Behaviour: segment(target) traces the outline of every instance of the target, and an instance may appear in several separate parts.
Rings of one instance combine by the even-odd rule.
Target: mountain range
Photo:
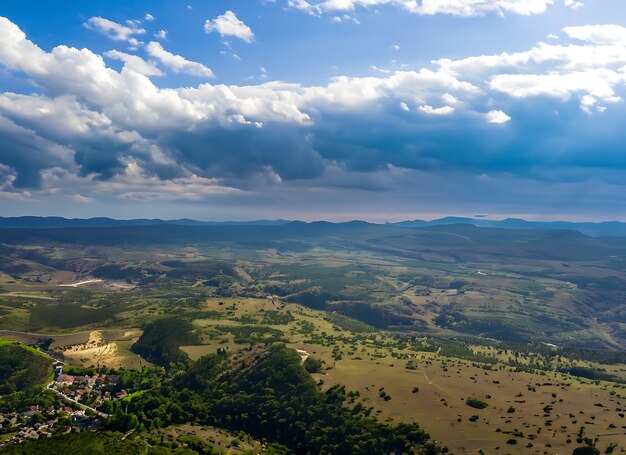
[[[186,218],[173,220],[151,219],[136,219],[122,220],[103,217],[85,219],[56,217],[22,216],[20,217],[0,217],[0,229],[98,228],[140,226],[176,225],[183,226],[278,226],[290,223],[303,223],[303,222],[280,219],[274,220],[228,221],[203,221]],[[541,221],[530,221],[514,218],[495,220],[483,218],[457,217],[450,216],[429,221],[421,220],[409,220],[384,224],[390,226],[408,228],[461,224],[467,224],[480,227],[511,229],[536,229],[569,230],[577,231],[591,237],[626,237],[626,222],[613,221],[597,222]],[[358,221],[348,222],[350,223],[377,224]],[[325,223],[320,221],[311,223],[319,225]]]

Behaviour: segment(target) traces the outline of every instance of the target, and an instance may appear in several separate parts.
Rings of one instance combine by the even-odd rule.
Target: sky
[[[626,220],[626,2],[619,0],[148,0],[34,1],[0,2],[0,216],[43,215],[47,216],[229,220],[275,219],[392,221],[481,214],[493,218],[517,217],[533,220]]]

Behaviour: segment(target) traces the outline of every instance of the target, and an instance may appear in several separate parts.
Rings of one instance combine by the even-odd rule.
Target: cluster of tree
[[[597,369],[576,366],[568,369],[562,369],[561,371],[569,374],[573,376],[580,377],[593,380],[597,380],[614,382],[623,384],[626,382],[619,377],[605,371],[601,371]]]
[[[193,365],[184,373],[177,375],[170,383],[133,397],[126,403],[120,403],[109,422],[110,428],[123,432],[138,425],[148,428],[167,426],[176,423],[192,422],[245,432],[259,439],[278,442],[296,453],[405,453],[417,448],[425,452],[434,451],[434,447],[427,444],[430,436],[415,424],[392,425],[381,422],[370,416],[371,409],[359,403],[351,407],[346,404],[349,395],[343,387],[334,387],[325,393],[321,391],[301,364],[299,354],[283,345],[275,345],[255,357],[253,363],[234,366],[225,352],[204,357]]]
[[[6,454],[11,455],[16,455],[20,454],[29,455],[35,453],[39,455],[55,455],[63,453],[86,454],[115,454],[136,455],[148,453],[148,446],[144,441],[129,439],[122,439],[123,435],[109,432],[99,432],[95,433],[87,431],[76,433],[71,433],[51,438],[45,438],[37,440],[31,440],[18,444],[11,444],[4,447],[2,451]]]
[[[33,388],[26,391],[18,391],[4,396],[0,396],[0,412],[3,413],[22,411],[28,406],[38,405],[42,408],[47,408],[56,405],[59,400],[58,396],[48,390],[43,391],[37,388]]]
[[[323,363],[321,360],[310,357],[307,357],[303,364],[303,366],[307,372],[312,373],[320,373],[322,369],[323,365]]]
[[[239,344],[252,343],[264,343],[286,341],[285,337],[282,331],[270,327],[254,325],[242,325],[240,326],[213,326],[213,329],[218,332],[224,334],[232,334],[234,342]]]
[[[174,316],[157,320],[146,325],[143,334],[131,348],[132,351],[140,355],[149,361],[157,365],[169,368],[173,365],[186,365],[190,363],[189,357],[184,352],[179,349],[180,346],[194,344],[198,342],[197,336],[193,332],[193,326],[189,320]]]
[[[341,329],[349,331],[355,333],[364,333],[375,332],[377,329],[370,325],[355,319],[350,318],[337,313],[331,313],[325,318],[330,322]]]

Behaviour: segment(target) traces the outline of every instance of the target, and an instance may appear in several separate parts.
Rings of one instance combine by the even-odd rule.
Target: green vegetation
[[[17,412],[21,411],[27,407],[32,405],[39,406],[43,408],[47,408],[59,402],[59,397],[49,390],[41,390],[37,388],[33,388],[23,392],[15,392],[4,396],[0,396],[0,412]]]
[[[411,452],[406,448],[427,441],[421,429],[401,422],[417,422],[456,453],[462,450],[547,450],[548,444],[569,451],[600,436],[600,452],[621,442],[617,434],[623,425],[626,372],[626,345],[622,310],[626,301],[626,245],[617,245],[613,239],[585,239],[552,233],[471,229],[463,226],[422,229],[305,224],[280,228],[187,229],[161,228],[61,232],[0,232],[0,286],[0,328],[12,331],[0,334],[40,348],[65,361],[69,374],[104,372],[121,376],[106,392],[127,391],[127,398],[97,402],[97,408],[111,414],[109,430],[134,431],[130,437],[148,441],[154,453],[214,451],[207,428],[219,428],[222,445],[240,443],[240,451],[251,450],[248,438],[275,448],[277,453],[326,452]],[[49,392],[32,389],[0,397],[0,409],[22,412],[30,405],[50,406],[57,398]],[[103,281],[73,288],[58,286],[101,277]],[[283,343],[311,354],[304,363]],[[590,434],[576,439],[576,431],[584,422]],[[193,430],[175,432],[189,423]]]
[[[193,333],[193,326],[189,320],[177,317],[169,317],[167,318],[159,319],[151,323],[147,324],[142,335],[132,347],[132,351],[142,356],[153,363],[168,368],[173,364],[184,365],[189,363],[189,357],[178,348],[183,345],[193,344],[197,342],[197,338]]]
[[[129,439],[123,440],[121,439],[123,435],[118,433],[85,431],[78,433],[72,433],[47,439],[32,440],[19,444],[12,444],[2,448],[2,453],[10,455],[30,455],[35,453],[41,455],[76,454],[83,454],[106,455],[112,454],[141,455],[148,453],[148,447],[146,443],[140,440]]]
[[[108,320],[115,314],[115,310],[111,307],[93,308],[84,308],[71,303],[63,303],[61,304],[40,304],[31,310],[31,317],[29,323],[29,327],[35,331],[51,327],[65,329],[100,323]]]
[[[222,333],[233,335],[235,343],[253,343],[266,342],[283,341],[283,333],[277,329],[261,326],[244,325],[240,326],[215,326],[214,329]]]
[[[476,398],[467,398],[466,400],[466,404],[471,407],[477,409],[484,409],[489,406],[488,405],[487,403],[483,401]]]
[[[514,343],[541,341],[553,343],[566,352],[586,348],[594,358],[621,363],[626,349],[619,308],[625,304],[626,280],[620,278],[626,267],[620,259],[626,251],[626,245],[615,239],[595,239],[556,230],[481,229],[462,225],[407,229],[358,223],[342,225],[292,223],[281,226],[145,226],[90,229],[21,230],[7,229],[0,232],[3,256],[0,271],[34,286],[5,285],[5,296],[0,295],[1,328],[33,331],[78,329],[82,327],[125,327],[161,315],[201,312],[198,297],[256,297],[279,296],[279,302],[293,302],[329,312],[328,320],[341,330],[366,333],[376,329],[485,336]],[[58,289],[53,283],[58,272],[103,278],[139,288],[123,296],[97,297],[86,289]],[[255,323],[265,325],[284,325],[289,316],[277,321],[270,313]],[[90,261],[83,260],[84,246],[89,249]],[[149,251],[158,244],[158,256]]]
[[[315,359],[311,357],[307,357],[303,364],[303,366],[307,372],[312,373],[320,373],[323,365],[322,361]]]
[[[186,372],[174,378],[173,386],[167,386],[131,399],[126,412],[120,408],[111,420],[111,425],[120,429],[119,425],[124,422],[129,428],[139,423],[147,428],[166,426],[173,423],[192,422],[226,428],[235,431],[244,431],[256,437],[280,442],[297,453],[403,453],[427,443],[428,435],[415,424],[401,424],[393,426],[379,422],[368,415],[370,411],[360,403],[351,408],[344,404],[348,395],[343,387],[335,387],[323,394],[300,364],[300,358],[296,352],[281,345],[274,345],[265,352],[252,353],[257,359],[253,368],[245,364],[235,368],[225,354],[203,357]]]
[[[600,451],[596,448],[591,446],[585,446],[574,449],[572,455],[599,455]]]
[[[593,380],[597,380],[615,382],[626,383],[626,382],[617,376],[613,374],[608,373],[605,371],[600,371],[596,369],[577,366],[566,369],[568,370],[565,371],[573,376],[585,378]]]
[[[364,333],[377,331],[374,327],[361,321],[344,316],[340,314],[332,313],[327,316],[328,320],[333,324],[339,327],[340,329],[350,331],[356,333]]]
[[[23,392],[37,386],[41,386],[51,377],[52,369],[52,359],[32,348],[0,338],[0,395],[7,395],[16,392]]]

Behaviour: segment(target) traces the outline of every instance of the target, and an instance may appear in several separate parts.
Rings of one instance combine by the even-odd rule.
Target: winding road
[[[79,402],[78,401],[68,397],[59,391],[53,388],[54,382],[48,384],[47,389],[52,391],[63,399],[72,403],[85,410],[89,410],[104,418],[108,418],[109,415],[96,409]]]

